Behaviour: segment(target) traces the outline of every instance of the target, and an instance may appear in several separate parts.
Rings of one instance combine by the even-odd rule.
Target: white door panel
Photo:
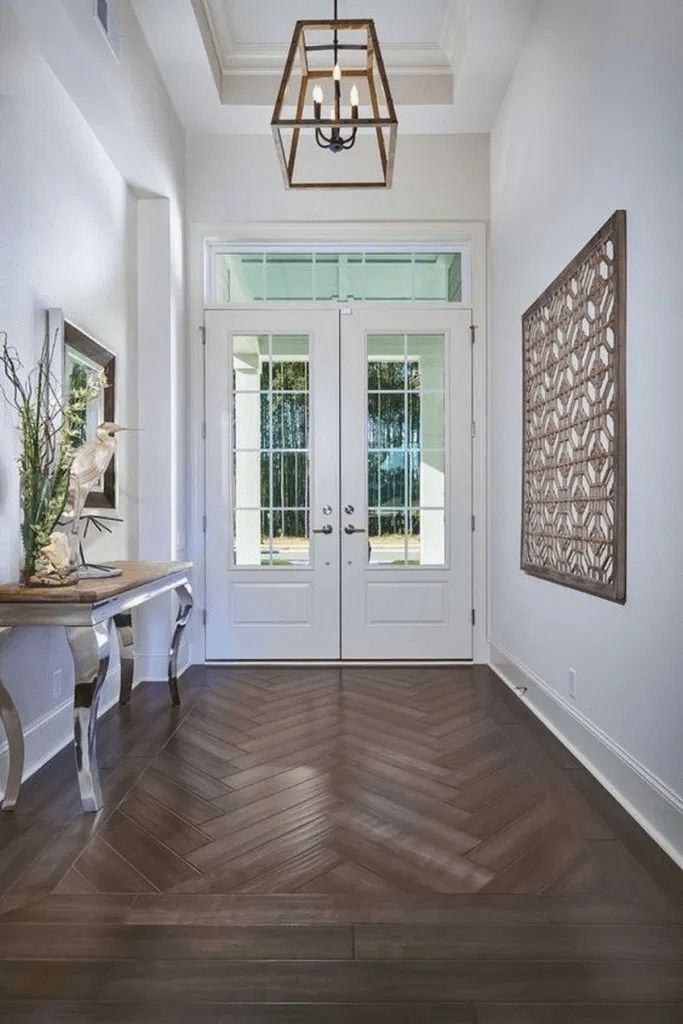
[[[206,312],[206,508],[207,656],[208,660],[469,659],[472,655],[471,501],[472,439],[470,310],[447,308],[354,306],[348,316],[329,309],[210,310]]]
[[[342,533],[342,656],[349,659],[416,658],[468,659],[472,656],[471,501],[471,314],[468,310],[355,307],[350,315],[341,318],[342,384]]]
[[[206,646],[208,659],[335,659],[339,657],[338,408],[338,316],[336,311],[322,310],[206,311],[207,515],[206,548],[207,604]],[[332,528],[330,533],[315,532],[323,527]],[[330,515],[323,515],[323,506],[330,506]]]

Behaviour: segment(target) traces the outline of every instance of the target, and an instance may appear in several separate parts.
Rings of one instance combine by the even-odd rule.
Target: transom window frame
[[[461,258],[461,295],[459,300],[450,302],[446,299],[404,298],[368,299],[352,297],[334,300],[313,298],[291,300],[291,306],[308,304],[318,307],[330,306],[337,307],[369,303],[433,306],[439,304],[453,306],[472,306],[472,247],[470,242],[448,244],[430,243],[373,244],[369,243],[341,243],[261,244],[206,241],[204,248],[204,304],[205,308],[230,309],[253,307],[265,308],[289,305],[290,301],[280,298],[256,300],[246,303],[221,303],[217,300],[218,288],[217,258],[224,255],[264,254],[264,256],[293,254],[312,255],[380,255],[459,254]]]

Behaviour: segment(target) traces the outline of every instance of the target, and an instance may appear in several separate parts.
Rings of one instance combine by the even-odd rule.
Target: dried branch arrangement
[[[26,372],[16,350],[9,347],[6,332],[0,332],[0,361],[6,382],[1,390],[7,402],[17,413],[21,445],[19,460],[22,514],[22,537],[25,555],[24,581],[62,584],[77,580],[77,562],[65,556],[67,538],[57,529],[65,513],[69,496],[70,472],[74,451],[82,439],[82,426],[88,404],[104,387],[103,375],[95,373],[80,381],[72,382],[67,398],[62,400],[59,381],[53,371],[58,339],[46,337],[36,366]]]

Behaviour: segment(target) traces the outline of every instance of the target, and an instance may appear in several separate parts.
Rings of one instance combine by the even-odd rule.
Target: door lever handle
[[[354,524],[349,524],[344,528],[344,532],[348,535],[352,535],[356,533],[364,533],[366,532],[364,528],[357,528],[352,525]]]
[[[321,528],[312,530],[313,534],[318,534],[329,535],[333,533],[333,526],[328,523]]]

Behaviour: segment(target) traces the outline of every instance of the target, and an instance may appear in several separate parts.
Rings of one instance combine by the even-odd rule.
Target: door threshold
[[[329,659],[291,660],[281,659],[277,660],[263,659],[235,660],[206,660],[204,664],[208,667],[260,667],[264,666],[277,667],[334,667],[338,668],[353,667],[432,667],[469,666],[473,665],[473,658],[467,659]]]

